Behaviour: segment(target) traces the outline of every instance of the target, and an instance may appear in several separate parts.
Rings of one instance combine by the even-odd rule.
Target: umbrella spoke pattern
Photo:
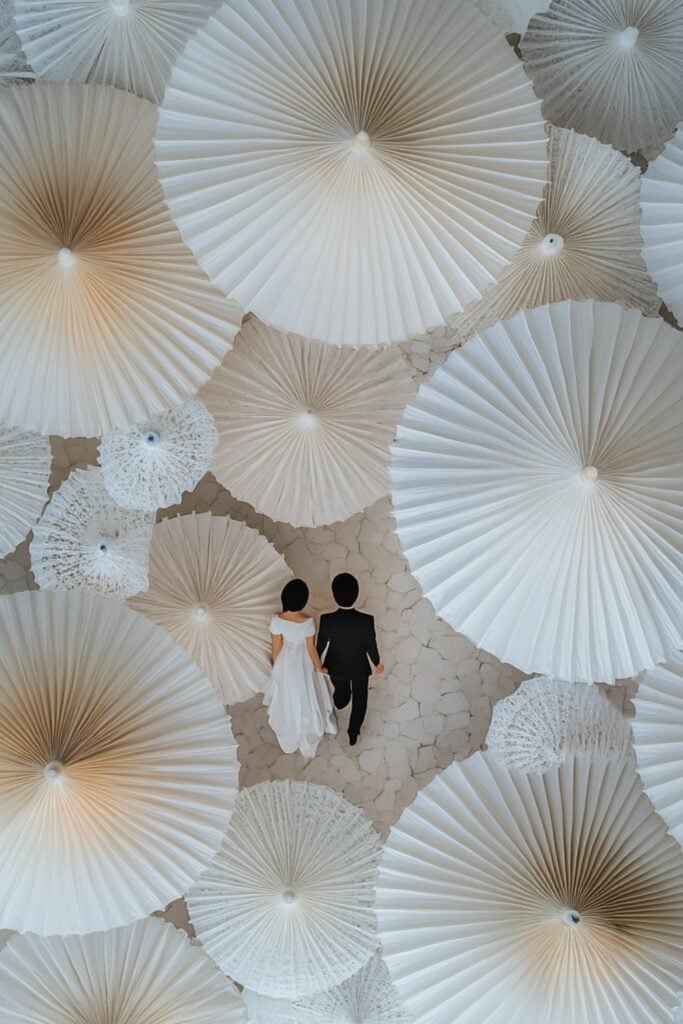
[[[0,558],[12,552],[26,536],[39,517],[47,500],[51,465],[51,446],[48,438],[34,432],[5,427],[0,424]]]
[[[650,164],[642,182],[642,232],[644,240],[643,255],[649,271],[656,281],[662,297],[679,321],[683,320],[683,136],[680,125],[678,133],[667,145],[663,153]]]

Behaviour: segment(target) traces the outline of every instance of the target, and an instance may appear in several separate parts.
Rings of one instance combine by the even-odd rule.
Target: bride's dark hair
[[[295,579],[287,583],[283,589],[281,595],[282,608],[283,612],[297,612],[303,610],[308,602],[309,596],[309,589],[303,580]]]

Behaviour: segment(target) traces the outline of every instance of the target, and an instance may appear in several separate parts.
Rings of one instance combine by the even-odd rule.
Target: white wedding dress
[[[307,638],[315,635],[315,623],[310,617],[303,622],[289,621],[275,614],[271,621],[271,634],[283,636],[283,646],[275,661],[264,697],[264,702],[268,708],[269,723],[276,735],[281,748],[286,754],[299,750],[306,758],[313,758],[324,733],[337,734],[337,727],[326,675],[316,672],[306,645]]]

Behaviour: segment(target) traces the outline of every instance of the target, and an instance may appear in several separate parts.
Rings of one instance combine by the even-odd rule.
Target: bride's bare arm
[[[327,671],[322,664],[315,645],[315,637],[311,636],[306,638],[307,650],[317,672],[327,673]]]
[[[271,652],[271,660],[274,665],[276,659],[283,647],[283,634],[271,634],[272,645]]]

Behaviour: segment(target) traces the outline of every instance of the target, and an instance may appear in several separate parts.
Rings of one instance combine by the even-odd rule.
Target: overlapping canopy
[[[47,500],[49,479],[51,470],[51,449],[49,439],[37,433],[4,426],[0,423],[0,558],[13,551],[26,536],[37,520]]]
[[[677,133],[667,145],[663,153],[650,164],[642,182],[642,231],[644,242],[643,255],[649,271],[656,280],[661,296],[677,318],[683,321],[683,121]]]

